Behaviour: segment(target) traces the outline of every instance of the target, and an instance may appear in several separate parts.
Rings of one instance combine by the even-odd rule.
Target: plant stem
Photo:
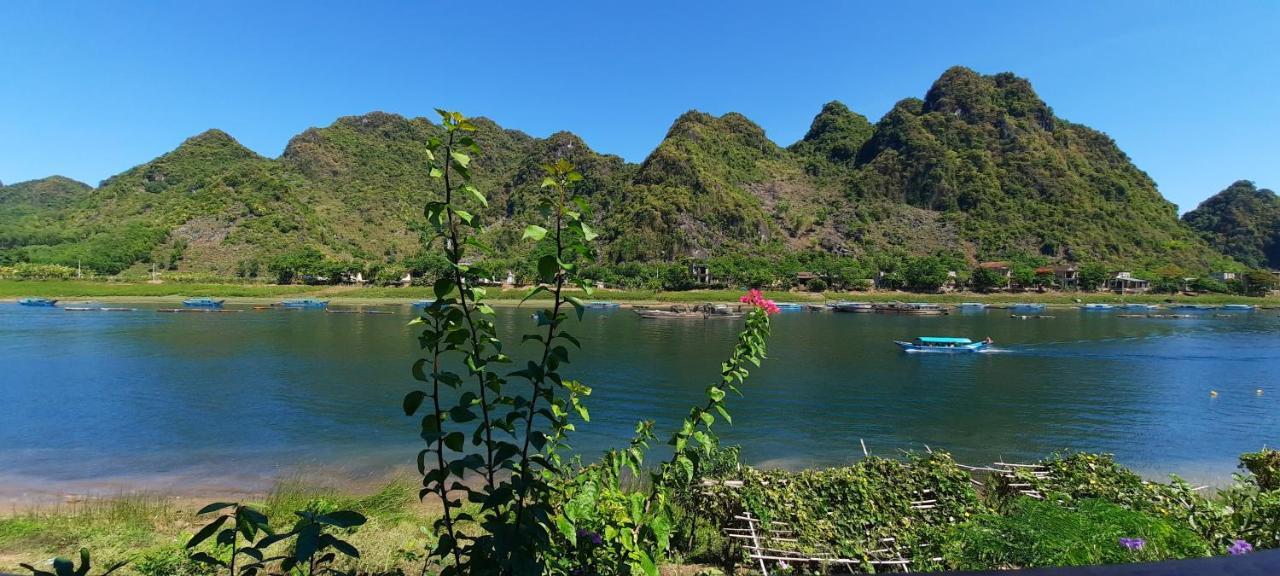
[[[449,245],[447,250],[453,263],[454,279],[459,295],[460,306],[466,320],[472,347],[473,363],[480,361],[481,350],[470,308],[467,304],[467,290],[464,284],[465,279],[460,269],[461,249],[455,216],[452,207],[451,167],[455,134],[451,131],[445,149],[445,158],[443,175],[445,190],[445,198],[449,235]],[[485,370],[477,373],[485,439],[485,474],[488,488],[492,490],[496,485],[494,475],[492,428],[490,419]]]
[[[529,485],[530,468],[528,455],[538,399],[543,393],[542,386],[545,382],[545,373],[555,335],[555,331],[559,324],[559,312],[563,303],[562,294],[565,276],[563,269],[558,269],[555,278],[555,286],[553,292],[553,305],[540,365],[540,375],[533,383],[533,393],[528,411],[520,461],[522,483],[518,493],[516,505],[516,526],[520,526]],[[556,254],[557,262],[561,261],[563,254],[562,234],[564,205],[564,191],[561,186],[559,204],[556,209],[555,234]]]
[[[451,509],[447,495],[448,491],[444,477],[441,478],[438,482],[438,493],[443,506],[443,519],[447,533],[454,542],[451,551],[454,558],[456,568],[461,572],[461,564],[460,555],[456,545],[457,541],[455,534]],[[434,412],[439,423],[443,425],[442,412],[439,399],[440,388],[439,369],[441,353],[439,339],[433,344],[432,379],[432,397]],[[436,449],[438,470],[443,471],[447,468],[443,454],[444,446],[443,429],[440,435],[436,442]],[[434,318],[434,329],[438,335],[441,329],[440,318],[437,314]],[[430,554],[424,560],[421,576],[426,576]]]

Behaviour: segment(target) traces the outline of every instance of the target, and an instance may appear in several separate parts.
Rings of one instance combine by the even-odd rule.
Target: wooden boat
[[[604,301],[590,301],[585,306],[586,308],[596,310],[611,310],[620,308],[620,304],[616,302]]]
[[[1174,304],[1169,306],[1170,310],[1187,311],[1204,311],[1215,310],[1219,307],[1213,305],[1197,304]]]
[[[325,308],[329,305],[329,300],[323,300],[307,298],[299,299],[286,299],[281,301],[276,305],[286,308]]]
[[[218,308],[222,307],[226,300],[217,300],[207,297],[198,297],[196,298],[190,298],[183,300],[182,304],[187,307],[210,308]]]
[[[1126,304],[1119,306],[1123,309],[1128,310],[1156,310],[1160,308],[1158,304],[1140,304],[1132,303],[1130,304]]]
[[[992,344],[990,338],[978,342],[974,342],[968,338],[946,337],[917,337],[913,342],[899,341],[894,341],[903,351],[911,353],[971,353],[978,352],[988,349]]]
[[[1110,304],[1096,303],[1092,303],[1088,304],[1085,304],[1079,308],[1085,311],[1108,311],[1112,310],[1116,307]]]
[[[874,312],[874,307],[871,303],[863,302],[851,302],[841,301],[826,305],[834,312],[851,313],[869,313]]]
[[[642,318],[651,319],[688,319],[739,318],[744,315],[740,307],[734,308],[722,304],[718,305],[707,304],[687,308],[680,306],[674,306],[667,310],[653,309],[635,309],[635,313]]]
[[[23,306],[40,307],[52,307],[56,306],[57,300],[55,299],[39,298],[25,298],[18,300],[18,304]]]
[[[893,302],[895,303],[877,304],[872,305],[873,311],[877,313],[901,314],[916,315],[944,315],[948,314],[948,310],[941,305],[925,303],[909,303]]]
[[[1035,303],[1016,303],[1009,307],[1010,310],[1027,311],[1041,311],[1046,308],[1045,304]]]

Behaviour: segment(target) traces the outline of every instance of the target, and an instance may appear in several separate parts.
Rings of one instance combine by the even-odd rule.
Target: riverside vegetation
[[[654,575],[697,563],[705,573],[736,569],[744,554],[721,530],[743,511],[794,526],[800,546],[866,559],[880,536],[892,535],[912,550],[911,561],[919,569],[1020,567],[1204,556],[1280,546],[1280,455],[1271,449],[1242,457],[1249,474],[1208,498],[1176,479],[1169,484],[1147,483],[1104,456],[1075,454],[1045,460],[1052,476],[1018,478],[1047,496],[1035,503],[995,478],[980,492],[946,453],[908,454],[903,461],[869,457],[851,467],[790,472],[739,466],[736,448],[719,446],[714,424],[731,422],[731,396],[745,392],[750,369],[764,361],[774,303],[755,290],[740,298],[751,310],[732,349],[703,398],[670,433],[661,457],[650,452],[660,433],[651,421],[638,422],[631,442],[591,461],[565,452],[577,427],[589,424],[590,385],[572,379],[570,358],[579,343],[569,330],[585,305],[568,287],[590,297],[593,285],[585,271],[599,235],[591,225],[591,205],[578,194],[585,177],[565,158],[541,166],[540,222],[523,229],[539,282],[525,297],[543,296],[534,327],[514,348],[498,338],[486,289],[468,281],[469,251],[490,252],[480,211],[491,201],[476,184],[477,124],[455,112],[440,112],[442,133],[429,139],[427,172],[442,192],[425,207],[427,246],[442,253],[450,271],[433,282],[434,301],[416,321],[422,353],[410,370],[419,387],[404,396],[403,412],[418,419],[423,447],[416,460],[421,484],[415,492],[395,484],[370,497],[279,498],[262,503],[215,502],[196,512],[206,524],[175,523],[165,508],[126,502],[94,504],[85,515],[20,515],[0,521],[0,551],[103,546],[97,564],[145,574],[330,574],[381,573],[458,574]],[[52,565],[58,574],[90,574],[89,552],[78,566],[60,559]],[[913,510],[910,501],[930,489],[941,505],[927,511]],[[414,492],[426,507],[410,513]],[[41,576],[43,565],[28,568]]]

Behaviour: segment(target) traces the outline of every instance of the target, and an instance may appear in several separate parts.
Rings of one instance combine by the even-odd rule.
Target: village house
[[[1214,280],[1225,283],[1239,279],[1239,275],[1234,272],[1214,272],[1209,276]]]
[[[1150,282],[1146,280],[1133,277],[1132,272],[1118,272],[1113,278],[1108,281],[1108,288],[1113,291],[1121,294],[1132,293],[1144,293],[1150,291]]]
[[[1037,268],[1035,272],[1037,276],[1042,276],[1047,277],[1052,276],[1053,280],[1053,285],[1062,290],[1075,290],[1080,288],[1080,282],[1078,269],[1074,266],[1070,265],[1061,265],[1059,266],[1049,266]]]
[[[1004,283],[1006,288],[1012,289],[1012,263],[1004,261],[990,261],[988,262],[983,262],[978,265],[979,268],[989,270],[997,273],[1000,277],[1005,279]]]
[[[704,286],[712,284],[714,279],[711,273],[709,266],[703,262],[693,262],[689,264],[689,271],[696,285]]]

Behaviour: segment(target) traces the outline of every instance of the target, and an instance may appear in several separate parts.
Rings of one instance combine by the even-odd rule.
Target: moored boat
[[[1174,304],[1169,306],[1170,310],[1187,311],[1204,311],[1215,310],[1219,307],[1213,305],[1199,304]]]
[[[1027,311],[1041,311],[1046,308],[1046,304],[1036,303],[1015,303],[1009,307],[1010,310]]]
[[[923,303],[910,303],[892,302],[894,303],[876,304],[873,305],[873,311],[877,313],[901,314],[916,315],[944,315],[948,314],[948,310],[944,307],[937,304]]]
[[[218,308],[222,307],[226,300],[217,300],[207,297],[197,297],[183,300],[183,305],[189,307],[197,307]]]
[[[853,313],[869,313],[874,311],[874,307],[871,303],[863,302],[853,302],[841,301],[826,305],[832,310],[836,312]]]
[[[591,301],[586,304],[586,308],[598,310],[608,310],[620,308],[620,304],[616,302],[604,301]]]
[[[1120,307],[1126,310],[1155,310],[1159,309],[1159,305],[1155,304],[1143,304],[1131,303],[1129,304],[1125,304]]]
[[[431,306],[435,301],[435,299],[420,299],[412,302],[411,306],[415,308],[423,308]]]
[[[1227,304],[1222,306],[1222,310],[1231,311],[1251,311],[1256,309],[1256,305],[1246,304]]]
[[[1085,304],[1080,309],[1087,311],[1107,311],[1111,310],[1115,308],[1115,306],[1110,304],[1096,303],[1091,303]]]
[[[801,311],[805,310],[805,306],[799,303],[779,302],[775,304],[780,312],[792,312]]]
[[[956,305],[956,309],[964,311],[973,311],[984,310],[987,308],[987,304],[983,303],[967,302],[963,302]]]
[[[978,342],[974,342],[968,338],[948,337],[918,337],[913,341],[894,341],[903,351],[914,353],[918,352],[931,353],[969,353],[978,352],[988,349],[993,343],[990,338]]]
[[[281,301],[276,305],[286,308],[325,308],[329,305],[329,300],[323,300],[307,298],[299,299],[286,299]]]
[[[739,306],[735,308],[721,304],[714,305],[708,304],[689,308],[682,306],[673,306],[669,309],[634,309],[635,313],[642,318],[651,319],[700,319],[723,318],[741,318],[744,314]]]
[[[23,298],[18,301],[18,304],[23,306],[42,307],[52,307],[56,306],[57,300],[55,299],[39,298]]]

